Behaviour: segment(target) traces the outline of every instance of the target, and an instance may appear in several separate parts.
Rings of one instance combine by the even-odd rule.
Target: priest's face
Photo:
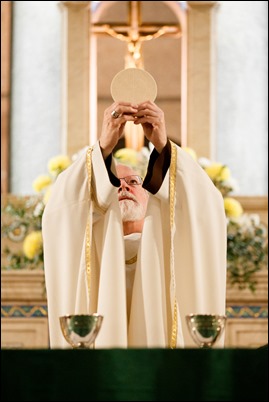
[[[142,180],[137,173],[129,167],[124,165],[117,165],[116,168],[118,178],[120,178],[121,184],[118,190],[119,203],[123,222],[134,221],[138,221],[144,219],[146,211],[148,200],[148,194],[146,190],[142,186]]]

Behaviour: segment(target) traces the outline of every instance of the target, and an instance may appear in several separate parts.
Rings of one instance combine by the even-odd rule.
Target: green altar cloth
[[[268,350],[266,346],[258,349],[142,349],[76,350],[1,350],[1,357],[2,368],[1,373],[1,395],[3,401],[268,401],[268,385],[267,381],[268,371]]]

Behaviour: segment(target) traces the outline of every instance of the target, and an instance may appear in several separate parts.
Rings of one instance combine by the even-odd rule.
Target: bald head
[[[130,175],[138,175],[138,174],[135,170],[128,166],[123,164],[119,164],[117,165],[116,166],[116,170],[118,177],[124,177]]]

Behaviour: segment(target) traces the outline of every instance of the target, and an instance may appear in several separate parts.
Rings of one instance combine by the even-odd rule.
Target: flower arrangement
[[[44,269],[43,258],[43,245],[41,229],[42,217],[44,209],[49,197],[52,185],[58,175],[72,163],[71,159],[65,155],[57,155],[49,160],[48,165],[48,174],[39,175],[33,182],[33,189],[39,195],[28,197],[25,201],[25,197],[17,197],[13,200],[9,199],[5,206],[2,207],[3,217],[1,231],[2,237],[7,238],[6,245],[2,251],[4,261],[2,265],[2,269],[22,269],[24,268],[37,269],[35,268]],[[20,250],[17,245],[14,252],[14,243],[23,243]]]
[[[240,202],[230,195],[239,189],[236,180],[231,177],[230,169],[225,165],[218,162],[213,162],[206,158],[198,158],[194,150],[187,148],[182,148],[187,152],[199,163],[222,194],[224,202],[224,207],[227,219],[227,265],[228,279],[231,285],[237,284],[239,289],[243,289],[248,288],[254,292],[256,283],[253,276],[254,273],[267,267],[268,259],[268,235],[266,226],[261,222],[258,214],[249,214],[245,213]]]
[[[254,292],[256,283],[253,278],[253,274],[258,271],[267,267],[268,259],[268,240],[266,227],[261,223],[258,214],[243,214],[237,219],[228,218],[227,237],[227,261],[228,277],[231,284],[238,284],[239,289],[243,289],[247,287]]]
[[[261,222],[258,215],[244,213],[242,206],[238,200],[231,196],[234,191],[238,191],[238,185],[231,175],[230,169],[225,165],[218,162],[213,162],[206,158],[197,158],[196,152],[192,149],[185,147],[184,151],[189,153],[205,171],[223,196],[225,212],[227,219],[227,264],[228,280],[232,285],[236,284],[241,289],[248,288],[254,292],[256,283],[252,275],[267,266],[268,254],[268,238],[266,226]],[[65,155],[59,155],[50,159],[48,163],[48,174],[38,176],[33,183],[33,188],[38,195],[30,197],[26,200],[22,198],[21,202],[16,201],[16,205],[10,201],[2,210],[7,218],[2,225],[2,236],[7,238],[13,242],[23,242],[22,249],[17,252],[12,251],[8,248],[4,249],[5,263],[2,267],[4,269],[43,268],[43,246],[41,232],[41,222],[44,208],[49,197],[52,184],[60,173],[70,165],[77,155],[73,156],[72,160]],[[143,178],[146,173],[150,151],[146,146],[139,151],[127,148],[120,149],[113,155],[119,163],[127,164],[136,170]]]
[[[39,268],[43,269],[43,255],[41,231],[41,222],[44,206],[42,199],[38,196],[34,196],[26,197],[9,195],[8,198],[3,200],[3,204],[1,209],[2,215],[1,227],[2,245],[2,261],[1,268],[6,270],[15,269],[22,269],[27,268],[32,269]]]

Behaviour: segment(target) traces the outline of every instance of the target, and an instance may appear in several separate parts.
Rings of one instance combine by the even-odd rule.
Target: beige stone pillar
[[[13,5],[11,1],[1,1],[1,194],[7,194],[9,190],[10,156],[10,114],[11,92],[11,53],[12,31],[12,7]]]
[[[90,1],[62,1],[60,3],[63,15],[63,48],[62,52],[63,58],[63,92],[62,94],[63,116],[62,150],[70,156],[85,146],[89,144],[89,126],[90,122],[89,109],[89,98],[90,84],[89,80],[90,72],[90,20],[91,16],[90,11]]]
[[[218,2],[214,1],[188,1],[188,50],[187,73],[187,126],[188,130],[187,135],[187,145],[195,150],[199,156],[204,156],[210,158],[214,158],[215,154],[215,146],[216,126],[215,122],[216,116],[215,109],[216,105],[216,84],[215,80],[216,70],[216,40],[215,25],[216,11]]]

